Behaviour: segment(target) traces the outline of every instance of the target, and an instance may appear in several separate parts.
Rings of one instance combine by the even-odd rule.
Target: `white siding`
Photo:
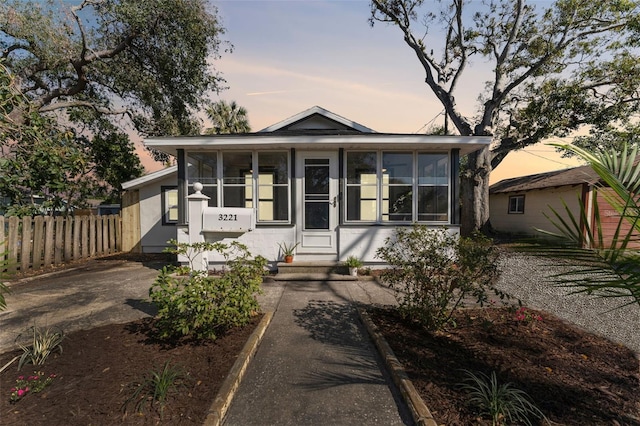
[[[582,194],[582,186],[566,186],[562,187],[521,192],[492,194],[490,198],[490,217],[493,228],[500,232],[515,234],[541,236],[534,228],[555,231],[554,227],[544,215],[546,213],[551,216],[550,205],[566,219],[565,209],[562,203],[563,199],[575,216],[579,210],[579,200]],[[515,195],[525,195],[524,208],[524,214],[508,214],[509,197]]]
[[[161,190],[161,186],[176,186],[176,179],[175,175],[169,175],[161,180],[155,181],[151,184],[144,186],[139,189],[141,245],[143,253],[161,253],[167,245],[167,241],[176,238],[176,225],[163,225],[162,218],[165,210],[162,203]]]

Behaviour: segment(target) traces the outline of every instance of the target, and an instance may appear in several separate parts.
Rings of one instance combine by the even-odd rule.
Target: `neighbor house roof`
[[[578,167],[519,177],[502,180],[490,186],[490,194],[517,192],[571,185],[578,185],[586,183],[591,185],[599,181],[599,177],[589,165]]]
[[[122,183],[122,189],[126,190],[138,188],[156,180],[160,179],[166,176],[177,173],[177,166],[171,166],[142,176],[138,178]]]

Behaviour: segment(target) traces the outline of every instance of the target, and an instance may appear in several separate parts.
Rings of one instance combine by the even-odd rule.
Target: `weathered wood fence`
[[[119,215],[97,216],[63,217],[38,216],[16,217],[6,217],[0,216],[0,260],[6,260],[9,272],[25,272],[82,259],[116,253],[121,251],[122,247],[121,219]]]

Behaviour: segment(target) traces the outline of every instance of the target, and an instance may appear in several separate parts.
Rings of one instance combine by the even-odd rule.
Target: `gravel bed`
[[[566,271],[567,265],[553,260],[511,252],[503,252],[500,262],[501,275],[496,288],[521,301],[526,306],[547,311],[590,332],[600,335],[625,346],[640,354],[640,306],[636,304],[620,307],[631,299],[617,298],[600,298],[583,294],[570,294],[572,290],[555,285],[551,277],[555,274]]]

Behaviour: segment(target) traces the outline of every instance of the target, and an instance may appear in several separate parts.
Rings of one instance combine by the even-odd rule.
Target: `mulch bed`
[[[26,365],[18,372],[16,362],[0,374],[0,425],[90,425],[125,424],[129,425],[182,424],[202,424],[217,393],[239,353],[260,320],[260,315],[245,327],[232,330],[214,342],[197,343],[185,342],[175,345],[168,345],[151,338],[152,320],[148,318],[125,324],[109,325],[68,334],[62,344],[63,352],[52,354],[43,366]],[[123,405],[132,394],[135,384],[141,382],[153,371],[160,372],[167,361],[185,374],[180,386],[168,399],[161,419],[158,407],[145,404],[142,414],[137,413],[133,403],[123,412]],[[41,392],[29,394],[15,403],[10,403],[10,391],[19,375],[31,375],[35,371],[43,371],[45,375],[56,374],[54,381]],[[0,367],[22,351],[0,354]]]
[[[532,314],[541,315],[542,321],[516,321],[513,308],[471,309],[456,316],[458,326],[446,332],[432,333],[425,331],[416,324],[401,318],[394,309],[372,308],[369,313],[405,368],[414,385],[431,411],[438,424],[459,425],[490,424],[486,419],[480,419],[477,411],[467,405],[466,394],[457,386],[466,378],[464,370],[489,374],[495,370],[500,382],[509,382],[527,393],[551,421],[565,425],[640,425],[640,371],[637,355],[628,348],[592,334],[571,325],[546,312],[530,310]]]

